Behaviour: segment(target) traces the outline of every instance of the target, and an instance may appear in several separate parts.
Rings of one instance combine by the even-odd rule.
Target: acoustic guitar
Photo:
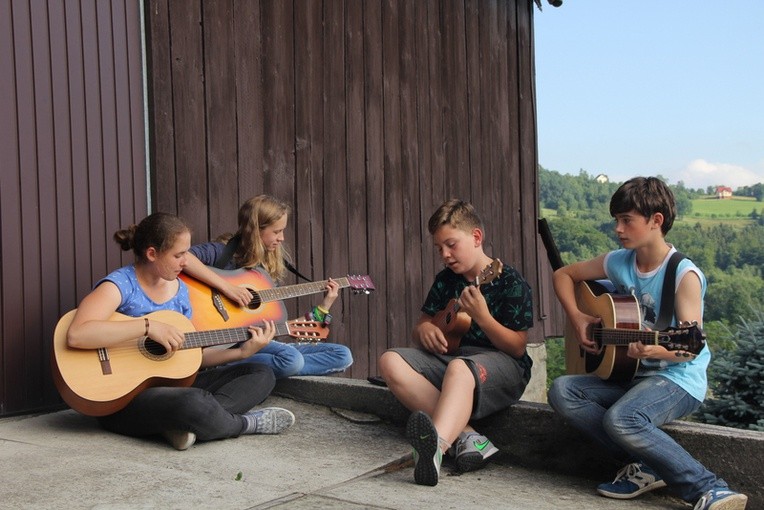
[[[264,320],[285,321],[287,313],[282,300],[323,292],[326,288],[327,280],[277,287],[269,276],[260,268],[251,269],[223,270],[209,267],[229,283],[249,289],[253,299],[244,307],[229,299],[213,288],[183,272],[179,277],[188,285],[190,302],[193,313],[191,321],[196,330],[200,330],[244,326],[260,323]],[[368,294],[376,289],[369,275],[349,275],[345,277],[335,279],[340,288],[350,287],[354,292]]]
[[[202,357],[202,347],[243,342],[250,338],[247,327],[195,332],[192,322],[182,314],[172,311],[159,311],[144,316],[151,320],[171,324],[185,333],[185,340],[179,350],[167,352],[160,344],[145,336],[125,341],[107,348],[91,349],[77,349],[69,347],[66,341],[67,332],[77,310],[71,310],[60,319],[55,329],[51,357],[54,383],[65,402],[75,410],[90,416],[101,416],[113,413],[123,408],[141,391],[151,386],[188,386],[192,384],[201,365]],[[276,335],[293,337],[301,341],[316,342],[328,337],[328,329],[317,322],[297,320],[276,324]],[[135,318],[116,313],[109,320],[130,320]]]
[[[449,301],[443,310],[436,313],[430,321],[443,332],[447,342],[447,354],[454,354],[458,349],[460,345],[462,337],[467,333],[471,325],[472,321],[471,317],[465,312],[460,312],[460,305],[458,299],[454,298]],[[470,285],[479,286],[488,284],[500,276],[503,265],[499,259],[494,259],[489,265],[485,267],[477,277]]]
[[[598,345],[599,353],[591,354],[580,347],[571,328],[566,328],[566,364],[568,374],[594,374],[603,379],[614,381],[627,381],[633,378],[639,366],[639,360],[627,356],[628,344],[634,342],[640,342],[646,345],[660,345],[671,351],[681,351],[694,355],[698,355],[705,345],[705,335],[695,323],[684,327],[672,328],[662,331],[649,331],[641,329],[641,316],[639,303],[634,296],[601,292],[603,288],[595,282],[579,282],[575,288],[577,305],[582,312],[601,319],[601,323],[592,326],[589,337]]]

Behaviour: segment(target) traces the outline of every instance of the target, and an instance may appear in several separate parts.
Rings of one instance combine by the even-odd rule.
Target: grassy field
[[[737,227],[742,227],[753,222],[749,215],[755,209],[760,213],[764,213],[764,203],[758,202],[752,197],[736,197],[729,199],[703,198],[692,200],[692,212],[687,216],[677,220],[677,224],[694,224],[698,223],[705,227],[721,223]]]
[[[692,211],[688,216],[677,219],[676,224],[700,224],[704,226],[710,226],[722,223],[733,226],[740,227],[750,224],[754,221],[749,216],[754,209],[760,214],[764,214],[764,202],[758,202],[752,197],[736,197],[729,199],[703,198],[692,200]],[[541,208],[540,212],[541,217],[552,218],[557,215],[557,210]],[[576,211],[568,211],[569,216],[576,217]]]

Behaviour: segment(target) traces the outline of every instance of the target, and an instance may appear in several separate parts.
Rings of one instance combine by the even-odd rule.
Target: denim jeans
[[[300,376],[307,375],[325,375],[330,373],[341,372],[351,366],[353,361],[350,349],[343,345],[339,344],[318,342],[314,344],[310,343],[304,343],[287,344],[272,340],[268,345],[244,361],[260,363],[271,367],[277,379],[296,375]]]
[[[605,381],[594,375],[559,376],[553,383],[548,396],[549,404],[574,427],[590,436],[617,460],[624,463],[640,461],[653,469],[666,483],[674,493],[686,501],[693,503],[711,488],[727,487],[726,483],[705,468],[659,427],[693,412],[702,404],[676,384],[660,376],[638,378],[626,383],[616,383]]]

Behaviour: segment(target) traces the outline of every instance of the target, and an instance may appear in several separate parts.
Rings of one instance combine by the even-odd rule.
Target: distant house
[[[720,186],[716,188],[716,195],[717,199],[724,199],[731,198],[733,193],[732,189],[730,187]]]
[[[598,183],[605,183],[609,182],[609,179],[607,175],[603,174],[600,174],[596,176],[595,179]]]

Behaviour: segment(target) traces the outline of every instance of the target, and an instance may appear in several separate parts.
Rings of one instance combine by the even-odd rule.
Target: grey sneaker
[[[285,409],[276,407],[268,407],[251,411],[247,414],[256,420],[256,425],[253,434],[278,434],[285,430],[293,425],[295,421],[295,417],[293,413]]]
[[[455,461],[458,469],[463,472],[472,471],[481,468],[487,463],[488,459],[499,451],[487,437],[476,432],[461,433],[455,446]]]
[[[196,439],[195,433],[187,431],[172,430],[163,432],[163,435],[168,442],[177,450],[182,451],[186,450],[195,443]]]
[[[413,454],[415,463],[414,472],[415,482],[420,485],[435,486],[438,482],[442,458],[442,454],[439,443],[439,436],[429,416],[422,411],[413,412],[407,423],[406,436],[414,450]]]

